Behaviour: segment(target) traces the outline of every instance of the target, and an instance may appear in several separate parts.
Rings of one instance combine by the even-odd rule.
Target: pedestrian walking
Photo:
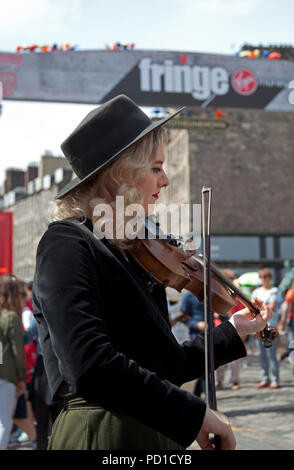
[[[271,389],[279,388],[280,384],[279,375],[279,363],[277,357],[277,350],[279,342],[279,338],[271,343],[273,345],[269,348],[265,348],[258,340],[257,342],[259,351],[261,366],[261,381],[256,386],[257,389],[268,387]],[[256,298],[262,301],[272,309],[274,313],[273,317],[269,321],[267,325],[277,327],[279,323],[279,313],[278,288],[272,285],[272,274],[270,268],[263,268],[259,270],[259,275],[262,285],[254,290],[252,294],[252,298]]]
[[[281,326],[282,330],[287,328],[288,332],[288,336],[289,342],[294,340],[294,278],[291,285],[291,286],[287,291],[285,296],[286,308],[286,312],[284,317],[284,321]]]
[[[0,450],[6,450],[13,423],[13,417],[15,410],[18,397],[25,393],[26,387],[26,370],[24,344],[21,317],[22,308],[21,303],[21,296],[18,282],[12,276],[6,275],[0,278],[0,340],[2,347],[2,363],[0,363]]]

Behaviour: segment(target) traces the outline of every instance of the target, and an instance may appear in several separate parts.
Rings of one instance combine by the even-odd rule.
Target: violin
[[[158,222],[154,216],[145,219],[145,238],[135,239],[129,251],[130,254],[142,269],[147,273],[151,282],[158,283],[166,288],[167,286],[175,289],[180,293],[184,288],[194,294],[203,304],[205,293],[204,268],[204,260],[203,256],[196,256],[196,250],[192,248],[190,242],[177,239],[171,235],[165,235],[161,230]],[[212,310],[222,316],[227,315],[231,308],[236,305],[237,299],[255,315],[260,313],[258,307],[252,304],[248,297],[229,280],[221,272],[212,262],[211,265],[211,276],[210,280],[211,298],[211,304]],[[257,334],[261,343],[267,348],[271,347],[272,343],[279,335],[277,328],[265,326],[265,329]]]

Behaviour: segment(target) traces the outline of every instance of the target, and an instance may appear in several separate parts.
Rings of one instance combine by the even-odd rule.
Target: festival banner
[[[126,94],[141,106],[172,107],[182,107],[247,108],[280,111],[294,111],[292,95],[293,94],[294,62],[282,60],[270,60],[266,58],[254,58],[226,55],[174,51],[136,50],[92,50],[88,51],[72,50],[65,51],[54,50],[44,53],[36,52],[0,53],[0,80],[3,84],[4,99],[17,100],[99,104],[121,93]]]

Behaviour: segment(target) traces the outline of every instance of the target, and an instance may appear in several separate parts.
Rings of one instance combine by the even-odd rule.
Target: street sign
[[[223,131],[229,128],[230,123],[224,120],[212,119],[201,119],[182,117],[178,117],[171,120],[166,123],[165,127],[172,129],[184,129],[191,130],[212,131]],[[161,118],[154,118],[155,121]]]

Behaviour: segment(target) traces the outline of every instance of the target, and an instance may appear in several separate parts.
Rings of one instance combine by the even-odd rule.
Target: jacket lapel
[[[78,219],[71,219],[75,222],[78,223],[81,228],[91,237],[97,247],[98,251],[101,251],[101,245],[108,251],[108,255],[114,259],[115,263],[119,263],[119,269],[124,271],[124,275],[128,277],[130,281],[130,284],[135,284],[134,287],[138,289],[143,297],[148,308],[145,309],[146,313],[150,316],[158,328],[173,341],[178,345],[177,341],[171,331],[171,328],[169,322],[165,298],[161,309],[152,294],[148,292],[148,287],[139,273],[140,268],[135,267],[135,261],[130,258],[126,259],[120,251],[106,240],[98,240],[93,233],[93,225],[91,220],[87,218],[83,225]],[[157,286],[156,289],[164,289],[163,287]]]

